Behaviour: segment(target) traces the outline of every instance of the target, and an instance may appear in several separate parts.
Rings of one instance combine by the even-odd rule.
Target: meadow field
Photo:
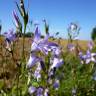
[[[83,64],[85,65],[80,64],[80,61],[76,55],[73,54],[77,52],[75,51],[68,51],[68,49],[67,47],[69,43],[68,44],[68,40],[58,39],[50,39],[48,40],[57,44],[62,47],[61,52],[62,50],[62,58],[63,58],[65,63],[63,65],[60,69],[61,70],[57,70],[57,73],[62,77],[58,77],[61,78],[60,83],[60,89],[53,91],[52,90],[54,89],[51,89],[53,95],[50,94],[50,96],[70,96],[73,94],[77,94],[76,95],[77,96],[96,96],[92,94],[95,94],[95,85],[92,85],[96,82],[93,80],[92,82],[91,78],[90,74],[91,74],[89,71],[91,67],[91,65],[87,64],[89,65]],[[23,42],[22,38],[19,38],[19,40],[15,41],[13,45],[14,49],[13,47],[14,52],[12,57],[12,55],[7,49],[6,51],[5,45],[6,47],[6,42],[4,41],[4,37],[0,37],[0,90],[4,90],[0,92],[1,96],[6,93],[6,95],[5,96],[29,96],[26,90],[27,86],[26,88],[26,81],[28,77],[23,77],[23,78],[19,77],[19,82],[18,81],[18,73],[20,77],[22,73],[20,70],[21,70],[21,66],[20,62],[22,61],[22,46],[21,46]],[[27,65],[27,62],[29,57],[31,45],[32,41],[30,40],[33,38],[26,38],[25,41],[25,52],[24,52],[26,59],[25,61]],[[84,52],[87,50],[88,46],[88,41],[80,40],[78,42],[79,46],[81,46],[81,50]],[[34,81],[34,82],[33,85],[38,86],[38,82],[37,84],[36,81]],[[73,44],[76,44],[77,41],[74,41]],[[76,89],[71,89],[75,87],[73,86],[76,86]],[[21,92],[22,88],[25,92]],[[26,73],[22,75],[27,75],[26,72],[23,73]],[[17,87],[21,90],[17,91],[18,90]],[[34,70],[34,69],[35,68],[31,69]],[[29,81],[32,82],[33,82],[33,81]],[[62,69],[62,73],[61,71]],[[36,84],[34,84],[35,82]],[[18,87],[17,85],[18,83]],[[44,84],[43,86],[45,86]],[[23,89],[24,87],[25,89]],[[18,91],[18,95],[17,93]],[[91,70],[92,72],[92,69]],[[21,81],[20,79],[21,78]],[[91,79],[88,79],[89,78]],[[75,92],[76,90],[76,93]]]
[[[2,31],[2,26],[4,25],[0,23],[0,96],[96,96],[96,28],[94,29],[92,34],[89,34],[92,36],[90,36],[92,40],[88,41],[89,40],[80,40],[78,39],[81,28],[79,24],[75,22],[71,22],[68,26],[68,28],[66,28],[67,32],[68,39],[65,40],[63,36],[59,36],[60,32],[52,33],[50,33],[50,27],[45,17],[42,21],[44,28],[44,32],[41,31],[42,28],[40,28],[39,23],[33,20],[31,22],[29,15],[29,9],[27,9],[26,9],[24,0],[18,0],[18,3],[17,1],[15,2],[18,12],[15,10],[12,11],[13,21],[14,27],[15,25],[15,30],[12,29],[14,28],[9,28],[9,30],[5,32]],[[29,8],[29,4],[28,3],[28,8]],[[58,21],[58,25],[60,21]],[[45,33],[45,35],[43,34],[41,33]],[[54,30],[56,29],[55,27]]]

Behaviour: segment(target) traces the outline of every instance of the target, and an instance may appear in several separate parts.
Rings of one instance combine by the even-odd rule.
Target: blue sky
[[[61,33],[58,35],[64,37],[62,38],[67,38],[67,28],[69,23],[72,22],[78,22],[81,28],[80,34],[79,37],[81,39],[89,40],[92,29],[96,24],[96,0],[29,0],[29,5],[30,19],[32,19],[34,21],[36,20],[41,23],[40,24],[41,31],[43,31],[43,27],[42,19],[45,18],[46,18],[50,26],[50,33],[53,34],[58,31]],[[16,7],[14,1],[20,2],[18,1],[20,0],[0,0],[0,20],[2,21],[3,27],[3,32],[6,31],[11,28],[15,28],[12,22],[13,18],[12,15],[12,11],[17,8]],[[25,0],[26,6],[27,8],[28,0]]]

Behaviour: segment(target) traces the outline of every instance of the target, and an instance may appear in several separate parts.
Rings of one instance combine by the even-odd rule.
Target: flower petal
[[[41,60],[41,59],[33,55],[30,55],[30,57],[27,64],[27,68],[32,68],[35,64]]]
[[[39,30],[37,25],[34,36],[34,41],[37,42],[38,42],[38,41],[41,37],[40,31]]]
[[[29,94],[33,94],[36,90],[36,88],[32,86],[31,85],[28,89]]]
[[[85,61],[86,64],[90,63],[91,59],[86,59],[86,63]]]
[[[63,63],[63,59],[54,58],[53,63],[51,67],[51,69],[60,67],[64,62]]]

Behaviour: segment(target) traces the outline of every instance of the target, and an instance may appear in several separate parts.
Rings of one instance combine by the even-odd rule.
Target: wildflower
[[[31,46],[31,51],[38,51],[38,50],[42,51],[42,49],[44,46],[44,44],[48,41],[44,39],[45,40],[41,40],[41,35],[39,30],[37,26],[36,28],[34,36],[34,39]]]
[[[39,71],[37,70],[35,70],[34,77],[35,79],[36,77],[37,81],[39,81],[41,77],[41,75]]]
[[[28,89],[29,94],[33,94],[36,90],[36,88],[32,86],[31,85]]]
[[[86,64],[90,63],[91,61],[96,63],[96,61],[94,57],[96,56],[96,53],[91,53],[88,49],[85,55],[83,55],[81,51],[79,54],[79,56],[81,60],[85,61]]]
[[[47,45],[50,46],[50,50],[51,50],[53,56],[55,56],[59,57],[61,53],[61,49],[60,51],[61,48],[55,43],[49,42],[51,43]]]
[[[58,45],[57,44],[52,42],[48,42],[49,35],[48,33],[44,39],[41,39],[41,35],[39,30],[37,25],[35,32],[33,41],[31,47],[31,52],[34,51],[40,51],[45,54],[48,54],[49,51],[53,50],[54,46],[56,48]],[[56,50],[56,52],[57,52],[57,51]]]
[[[29,59],[27,63],[27,68],[31,68],[38,62],[40,62],[41,58],[38,57],[33,54],[31,54]]]
[[[60,67],[64,62],[63,63],[63,59],[60,59],[56,57],[54,57],[52,67],[51,65],[51,69]]]
[[[41,87],[39,87],[36,92],[36,96],[43,96],[43,88]]]
[[[57,90],[58,90],[60,83],[58,79],[56,79],[53,85],[53,87]]]
[[[16,40],[16,35],[17,34],[13,33],[13,30],[9,30],[9,32],[5,32],[4,34],[6,43],[6,50],[7,48],[10,52],[11,50],[11,46],[12,42]]]
[[[37,66],[35,71],[33,75],[34,78],[37,79],[37,83],[39,81],[41,77],[41,72],[42,74],[41,70],[42,70],[46,73],[49,73],[45,75],[48,75],[48,79],[47,76],[45,77],[47,80],[48,84],[52,84],[53,82],[52,77],[55,77],[55,74],[56,68],[60,67],[64,62],[63,63],[63,59],[60,58],[60,52],[61,54],[60,47],[59,48],[58,44],[51,42],[48,41],[49,37],[49,33],[46,34],[45,38],[43,38],[42,40],[40,31],[39,29],[37,24],[36,27],[36,28],[33,41],[31,47],[31,54],[27,64],[27,68],[32,68],[32,65],[33,67],[36,63]],[[50,52],[50,56],[53,56],[52,57],[52,58],[50,57],[49,59],[49,60],[51,59],[51,65],[50,62],[48,63],[52,66],[48,66],[49,69],[47,69],[43,60],[43,58],[37,56],[36,54],[37,52],[41,52],[45,54],[45,55],[49,55],[48,53]],[[46,87],[45,91],[44,88],[40,87],[39,86],[36,90],[36,96],[48,96],[49,91]],[[53,86],[57,91],[59,87],[59,81],[60,80],[56,79],[53,85]]]
[[[34,73],[34,78],[38,79],[36,80],[39,81],[41,77],[40,70],[41,72],[41,66],[39,62],[38,65]]]

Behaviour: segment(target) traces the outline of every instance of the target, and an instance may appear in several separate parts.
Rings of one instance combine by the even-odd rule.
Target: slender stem
[[[26,25],[24,23],[24,29],[23,40],[23,47],[22,56],[24,62],[25,56],[24,48],[25,46],[25,35],[26,29]]]
[[[22,53],[22,63],[21,68],[21,72],[23,79],[25,76],[24,77],[25,69],[25,49],[24,51],[25,47],[25,36],[26,28],[26,24],[24,24],[24,29],[23,40],[23,44],[22,48],[23,46]]]

